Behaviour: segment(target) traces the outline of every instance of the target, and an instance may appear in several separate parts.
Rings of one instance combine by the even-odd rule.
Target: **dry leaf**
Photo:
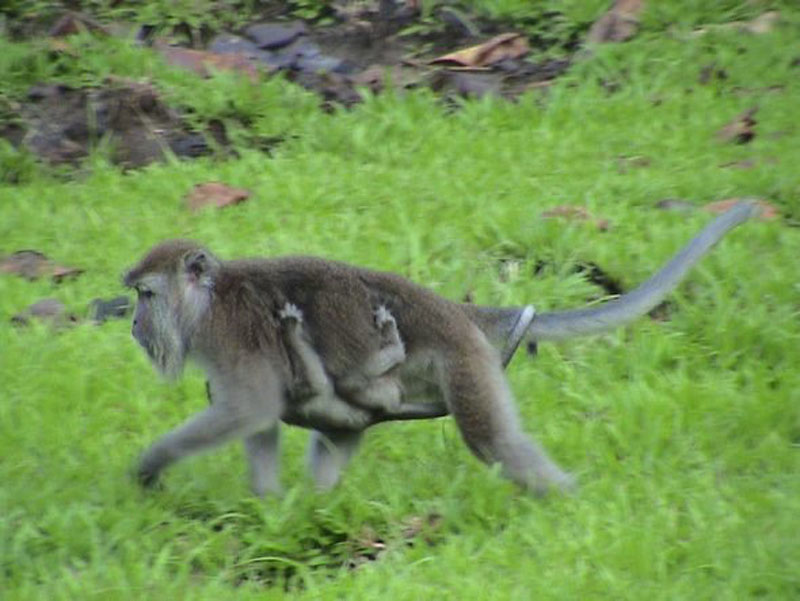
[[[34,250],[20,250],[0,260],[0,273],[16,274],[32,281],[42,277],[50,276],[57,283],[68,277],[75,277],[84,271],[81,269],[62,266],[55,263],[42,253]]]
[[[452,65],[473,68],[486,67],[502,60],[519,58],[529,53],[529,45],[527,39],[523,34],[515,33],[505,33],[495,37],[482,44],[470,47],[438,57],[430,61],[430,64]]]
[[[779,11],[768,11],[750,21],[743,24],[742,29],[745,32],[757,35],[768,33],[772,31],[779,20],[780,16]]]
[[[424,541],[430,544],[432,542],[430,534],[439,529],[443,522],[443,516],[437,513],[432,513],[424,516],[412,516],[404,520],[404,525],[402,534],[405,539],[412,539],[423,533],[427,534]]]
[[[627,173],[630,169],[637,168],[644,168],[651,165],[652,161],[649,157],[639,155],[635,156],[621,156],[617,157],[617,171],[621,174]]]
[[[786,86],[779,84],[774,84],[769,86],[757,87],[734,86],[730,88],[730,91],[737,96],[742,97],[755,94],[759,95],[769,93],[784,93]]]
[[[744,160],[734,161],[725,163],[718,165],[722,168],[730,168],[744,170],[748,170],[754,168],[756,165],[756,161],[752,159],[742,159]]]
[[[238,72],[248,77],[251,81],[256,82],[259,77],[259,70],[244,53],[227,53],[223,54],[162,45],[157,47],[167,62],[171,65],[192,71],[203,77],[208,77],[213,70],[230,71]]]
[[[609,221],[604,218],[597,218],[593,216],[583,207],[563,205],[545,211],[541,213],[541,217],[546,219],[555,218],[564,218],[570,221],[588,221],[593,222],[596,227],[601,231],[605,231],[609,229],[610,225]]]
[[[249,190],[238,188],[234,188],[220,182],[206,182],[208,183],[198,184],[186,195],[186,202],[189,209],[195,211],[207,206],[214,206],[218,208],[222,208],[240,203],[248,199],[251,194]]]
[[[723,141],[732,141],[738,144],[744,144],[750,142],[755,136],[755,126],[757,122],[754,115],[758,112],[758,107],[751,107],[722,128],[717,133],[717,137]]]
[[[696,209],[695,205],[686,200],[679,198],[663,198],[655,203],[655,207],[662,210],[686,212],[693,211]]]
[[[780,13],[777,11],[769,11],[749,21],[734,21],[727,23],[715,25],[707,25],[694,30],[691,35],[694,37],[701,36],[711,31],[732,31],[732,30],[755,35],[761,35],[771,32],[780,19]]]
[[[703,206],[703,210],[712,213],[723,213],[737,204],[746,200],[755,200],[761,210],[758,220],[774,220],[780,217],[780,213],[777,207],[765,201],[758,199],[736,197],[728,199],[712,202]]]
[[[644,6],[644,0],[616,0],[611,8],[593,24],[587,36],[587,42],[596,44],[608,42],[620,42],[630,39],[637,33],[639,26],[639,16]]]
[[[56,55],[67,55],[73,57],[78,57],[79,53],[70,43],[70,42],[62,38],[49,38],[47,41],[47,46],[50,52]]]
[[[355,569],[365,564],[377,560],[385,552],[387,547],[384,541],[378,537],[374,530],[370,526],[365,526],[352,542],[356,545],[353,554],[348,563],[351,569]]]

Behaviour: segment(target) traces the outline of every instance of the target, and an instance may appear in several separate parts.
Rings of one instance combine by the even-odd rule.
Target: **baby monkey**
[[[279,314],[293,369],[292,395],[296,401],[301,402],[304,413],[330,412],[332,406],[345,405],[346,412],[352,412],[352,403],[369,410],[394,411],[401,405],[402,390],[398,379],[389,373],[406,359],[405,348],[398,332],[396,321],[385,305],[379,305],[374,311],[375,326],[379,337],[379,347],[354,370],[344,374],[334,382],[326,371],[303,319],[303,312],[297,305],[287,302]]]

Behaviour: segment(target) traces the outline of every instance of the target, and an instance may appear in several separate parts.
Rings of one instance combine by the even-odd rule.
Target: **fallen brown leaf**
[[[161,52],[168,64],[191,71],[203,77],[210,77],[212,70],[229,71],[237,72],[246,76],[255,83],[259,77],[259,70],[244,53],[227,53],[223,54],[162,45],[156,48]]]
[[[771,32],[780,19],[780,13],[777,11],[769,11],[749,21],[734,21],[727,23],[703,26],[698,28],[690,34],[694,37],[701,36],[711,31],[735,31],[755,35],[761,35]]]
[[[780,215],[778,208],[766,201],[758,199],[736,197],[734,198],[726,199],[709,203],[702,207],[703,210],[712,213],[723,213],[735,205],[745,200],[755,200],[761,210],[758,219],[766,221],[778,219]]]
[[[486,42],[441,56],[431,60],[429,64],[451,65],[474,68],[487,67],[502,60],[519,58],[527,54],[530,48],[526,37],[519,33],[505,33],[496,36]]]
[[[663,198],[655,203],[655,207],[662,210],[686,212],[693,211],[696,209],[695,205],[684,199],[678,198]]]
[[[752,159],[742,159],[744,160],[734,161],[725,163],[718,165],[722,168],[730,168],[744,170],[748,170],[754,168],[756,165],[756,161]]]
[[[57,55],[67,55],[73,57],[79,56],[79,52],[72,46],[68,40],[61,38],[49,38],[46,43],[47,47],[52,54]]]
[[[739,115],[723,127],[717,133],[717,137],[722,141],[728,142],[731,141],[741,145],[750,142],[756,135],[754,127],[757,123],[755,116],[758,110],[757,106],[748,109]]]
[[[421,534],[427,534],[424,538],[428,544],[432,544],[432,538],[430,535],[435,531],[440,528],[443,522],[443,518],[441,514],[436,513],[432,513],[424,516],[412,516],[404,520],[404,525],[402,534],[405,539],[412,539]]]
[[[755,94],[776,93],[781,93],[785,91],[785,86],[780,84],[774,84],[769,86],[757,87],[734,86],[730,88],[730,91],[737,96],[742,97]]]
[[[222,208],[238,204],[248,199],[251,195],[250,191],[240,188],[234,188],[220,182],[208,182],[206,183],[198,184],[186,195],[186,202],[189,209],[195,211],[207,206],[213,206],[218,208]]]
[[[361,531],[352,541],[354,545],[353,555],[348,562],[350,569],[355,569],[369,562],[376,561],[387,550],[387,545],[370,526],[364,526]]]
[[[0,273],[16,274],[32,281],[42,277],[52,277],[56,284],[68,277],[75,277],[84,272],[82,269],[62,266],[55,263],[42,253],[34,250],[22,250],[0,259]]]
[[[617,169],[620,174],[624,174],[634,168],[643,168],[651,165],[652,161],[649,157],[638,155],[636,156],[621,156],[617,157]]]
[[[610,9],[592,25],[587,36],[587,42],[593,44],[625,41],[633,37],[637,32],[639,27],[639,16],[644,7],[644,0],[616,0]]]
[[[758,35],[768,33],[772,31],[777,23],[780,19],[780,15],[778,11],[768,11],[750,21],[743,24],[742,29],[744,32]]]
[[[561,205],[542,212],[541,217],[546,219],[555,218],[563,218],[569,221],[588,221],[593,222],[596,227],[602,231],[608,230],[610,226],[610,222],[604,218],[598,218],[590,214],[588,210],[583,207],[565,205]]]

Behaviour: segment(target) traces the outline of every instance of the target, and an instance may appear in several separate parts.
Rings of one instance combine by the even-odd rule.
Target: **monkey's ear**
[[[196,279],[209,274],[216,265],[216,259],[205,250],[192,250],[184,255],[184,268],[187,274]]]

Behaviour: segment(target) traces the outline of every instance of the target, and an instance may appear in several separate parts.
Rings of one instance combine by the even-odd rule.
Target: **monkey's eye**
[[[150,299],[154,296],[154,292],[152,290],[148,289],[137,289],[137,292],[140,299]]]

